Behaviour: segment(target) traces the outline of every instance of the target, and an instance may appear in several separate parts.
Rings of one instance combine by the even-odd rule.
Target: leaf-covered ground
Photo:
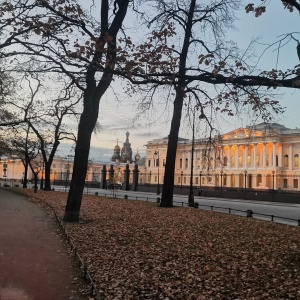
[[[246,299],[300,299],[300,228],[252,219],[190,208],[159,208],[156,204],[144,202],[105,198],[97,196],[84,196],[82,203],[81,218],[86,221],[79,224],[66,224],[66,228],[91,272],[104,299]],[[37,191],[34,195],[31,190],[27,190],[28,195],[33,199],[45,201],[53,206],[61,218],[63,216],[67,193]]]

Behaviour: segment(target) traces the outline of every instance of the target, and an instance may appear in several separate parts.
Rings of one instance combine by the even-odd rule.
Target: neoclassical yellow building
[[[250,127],[240,128],[222,135],[214,136],[211,140],[207,139],[196,139],[194,145],[194,160],[192,165],[191,159],[192,157],[192,141],[180,138],[178,144],[176,158],[174,185],[190,185],[191,167],[193,164],[193,185],[198,186],[217,186],[237,188],[274,189],[298,190],[300,170],[299,166],[300,144],[300,129],[290,129],[275,123],[270,124],[260,124]],[[146,146],[146,164],[144,172],[144,180],[154,184],[163,183],[164,163],[166,158],[168,138],[150,140]]]

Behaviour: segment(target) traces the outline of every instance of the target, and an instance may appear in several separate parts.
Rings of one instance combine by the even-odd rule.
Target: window
[[[256,158],[256,166],[259,167],[260,165],[260,155],[257,155]]]
[[[223,174],[223,185],[226,186],[227,184],[227,175],[225,174]]]
[[[257,181],[256,184],[257,187],[260,188],[262,187],[262,175],[260,174],[258,174],[256,178]]]
[[[181,182],[180,181],[180,177],[178,177],[177,183],[180,184]]]
[[[295,168],[299,168],[299,156],[300,155],[296,154],[294,156],[294,166]]]
[[[220,159],[221,161],[220,157],[217,157],[216,160],[216,166],[219,167],[220,167]]]
[[[151,160],[148,160],[148,167],[152,166],[151,165]]]
[[[231,177],[231,186],[234,187],[235,187],[235,174],[232,174]]]
[[[204,169],[206,169],[207,166],[206,161],[207,163],[207,159],[208,158],[204,157],[202,162],[203,168]]]
[[[179,167],[182,168],[182,159],[180,159],[179,162]]]
[[[234,167],[235,165],[235,156],[232,156],[231,159],[231,167]]]
[[[293,186],[294,188],[298,188],[298,179],[293,179]]]
[[[223,162],[224,166],[227,166],[228,161],[226,160],[228,160],[226,156],[223,158]]]
[[[157,175],[155,175],[155,177],[154,181],[157,182]]]
[[[185,161],[185,168],[188,168],[188,158],[186,158]]]
[[[196,177],[196,181],[195,184],[198,184],[198,177]]]
[[[211,168],[213,168],[213,159],[214,158],[210,157],[209,166]]]
[[[243,158],[241,155],[239,158],[239,166],[242,167],[243,165]]]
[[[185,185],[186,183],[186,177],[183,177],[183,181]]]
[[[288,156],[286,153],[283,158],[283,167],[288,167]]]
[[[287,178],[284,178],[283,181],[283,187],[286,188],[288,187],[288,183]]]

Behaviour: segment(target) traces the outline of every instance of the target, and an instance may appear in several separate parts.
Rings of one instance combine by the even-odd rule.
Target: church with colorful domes
[[[126,135],[126,139],[123,145],[122,150],[118,144],[118,140],[117,139],[117,144],[114,148],[114,152],[111,159],[113,162],[132,163],[137,163],[141,158],[138,152],[137,153],[134,157],[134,160],[132,157],[132,151],[131,144],[129,141],[129,136],[130,134],[127,130]]]

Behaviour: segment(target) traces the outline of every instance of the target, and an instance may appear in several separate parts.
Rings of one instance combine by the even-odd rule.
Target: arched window
[[[220,157],[217,157],[216,160],[216,166],[219,167],[220,167],[220,161],[221,161]]]
[[[231,174],[231,187],[235,187],[235,174]]]
[[[293,164],[294,168],[299,168],[299,156],[300,155],[296,154],[295,153],[294,158]]]
[[[226,186],[227,184],[227,174],[223,174],[223,186]]]
[[[231,167],[234,167],[235,165],[235,156],[231,156]]]
[[[185,161],[185,168],[188,168],[188,158],[186,158]]]
[[[209,162],[209,167],[212,168],[213,168],[213,159],[211,156]]]
[[[258,174],[256,178],[256,185],[258,188],[262,188],[263,187],[262,184],[262,175],[260,174]]]
[[[256,157],[256,166],[259,167],[260,167],[260,157],[259,153]]]
[[[227,166],[228,160],[226,155],[223,159],[223,162],[224,166]]]
[[[243,174],[239,174],[239,187],[244,187],[244,175]]]
[[[285,154],[283,158],[283,167],[288,167],[288,158],[289,158],[287,154]]]
[[[243,156],[239,156],[239,160],[238,158],[239,162],[239,167],[242,167],[243,165]]]

